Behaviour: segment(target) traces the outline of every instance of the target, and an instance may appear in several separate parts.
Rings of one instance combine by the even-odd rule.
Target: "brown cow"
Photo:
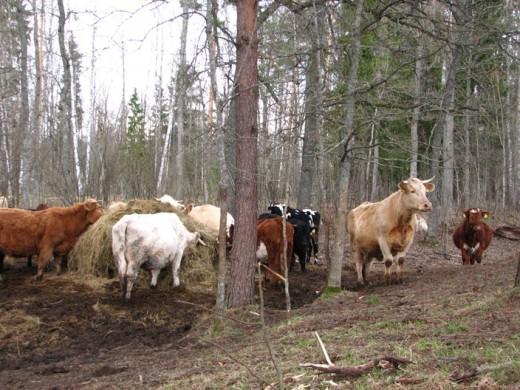
[[[101,206],[93,199],[68,207],[57,207],[39,211],[31,211],[20,209],[0,209],[0,273],[3,269],[3,260],[5,255],[17,257],[23,257],[38,255],[38,262],[37,280],[42,280],[43,272],[52,255],[55,255],[58,274],[61,270],[61,258],[71,250],[80,236],[89,226],[97,221],[102,215]]]
[[[47,203],[41,203],[34,209],[29,209],[27,210],[34,211],[39,211],[48,209],[49,207]],[[32,267],[32,256],[28,256],[27,261],[27,267],[30,268]],[[64,256],[64,257],[62,260],[62,264],[66,263],[66,256]]]
[[[493,235],[493,230],[482,220],[488,218],[490,212],[475,208],[469,208],[464,211],[465,220],[456,228],[453,234],[453,241],[456,247],[461,250],[462,260],[463,265],[473,264],[475,261],[480,264],[484,250],[490,245]]]
[[[283,240],[283,229],[282,218],[263,219],[257,222],[257,250],[256,255],[258,260],[266,263],[269,268],[275,272],[282,275],[284,274],[282,266],[284,241]],[[290,223],[286,223],[287,251],[287,267],[289,267],[292,258],[294,229]],[[268,270],[265,273],[267,280],[275,284],[279,279],[277,276]]]
[[[404,262],[404,258],[412,243],[417,227],[417,213],[431,211],[432,205],[425,194],[434,190],[434,184],[429,182],[433,179],[424,181],[416,178],[410,178],[400,182],[398,190],[383,200],[375,203],[366,202],[349,212],[347,223],[353,256],[356,266],[358,285],[362,288],[367,282],[368,270],[373,259],[384,260],[385,268],[385,277],[387,282],[391,282],[391,267],[397,262],[396,281],[400,281],[401,267]]]

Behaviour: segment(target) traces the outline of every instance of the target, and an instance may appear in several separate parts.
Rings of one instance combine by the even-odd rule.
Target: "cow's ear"
[[[192,211],[193,205],[193,204],[190,204],[186,206],[184,210],[185,215],[186,214],[188,214]]]
[[[488,219],[490,215],[491,214],[487,211],[483,210],[481,210],[481,214],[483,219]]]
[[[470,210],[469,208],[465,210],[464,213],[463,212],[465,218],[468,219],[469,219],[469,216],[471,209]]]
[[[410,188],[409,184],[407,180],[404,180],[399,183],[399,187],[403,192],[407,193],[409,192]]]
[[[428,192],[433,192],[435,188],[435,184],[433,183],[423,183],[425,187],[427,193]]]

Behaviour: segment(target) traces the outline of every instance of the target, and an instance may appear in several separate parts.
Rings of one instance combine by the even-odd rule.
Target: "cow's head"
[[[164,195],[160,198],[155,197],[154,199],[159,202],[170,205],[176,209],[181,211],[185,209],[185,207],[182,200],[178,201],[174,199],[169,195],[165,194],[167,195]]]
[[[399,187],[402,194],[402,201],[405,208],[413,211],[420,212],[431,211],[432,207],[432,203],[427,199],[427,192],[431,192],[435,189],[435,185],[430,182],[434,179],[425,180],[421,180],[417,178],[410,178],[400,182]]]
[[[283,209],[286,208],[286,213],[287,211],[287,207],[285,204],[279,203],[271,203],[268,208],[269,211],[273,214],[279,215],[282,216],[283,214]]]
[[[482,222],[482,219],[486,219],[488,218],[490,213],[488,211],[482,210],[478,208],[469,208],[464,211],[464,215],[466,219],[470,224],[474,225],[478,224]]]
[[[86,211],[87,215],[87,220],[89,224],[93,224],[94,223],[103,215],[103,211],[101,205],[94,199],[89,199],[83,203],[83,206]]]

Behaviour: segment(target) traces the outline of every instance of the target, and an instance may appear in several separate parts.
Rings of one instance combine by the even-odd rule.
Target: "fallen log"
[[[497,226],[494,230],[494,234],[500,237],[515,241],[520,241],[520,227],[515,226],[511,225],[499,225],[501,226]]]
[[[393,356],[382,356],[374,359],[364,364],[353,366],[337,366],[331,361],[323,343],[317,332],[314,332],[319,342],[323,354],[328,364],[322,364],[308,363],[300,364],[301,367],[312,368],[325,373],[332,373],[337,375],[351,378],[355,378],[363,375],[378,367],[387,370],[393,370],[398,369],[400,365],[405,365],[413,362],[407,359]]]
[[[507,362],[494,365],[487,365],[487,364],[472,368],[463,372],[456,371],[450,375],[450,380],[457,383],[461,383],[473,381],[475,379],[480,375],[484,373],[498,369],[508,368],[512,366],[514,362]]]

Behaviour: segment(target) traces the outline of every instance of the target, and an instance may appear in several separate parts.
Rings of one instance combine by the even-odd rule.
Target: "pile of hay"
[[[188,248],[185,252],[180,271],[181,284],[191,284],[196,283],[213,284],[215,277],[214,265],[216,261],[218,251],[217,236],[204,226],[197,223],[183,213],[166,204],[161,203],[154,200],[131,200],[125,207],[103,216],[82,235],[69,255],[69,268],[78,272],[99,277],[112,278],[117,274],[112,253],[112,241],[111,232],[113,225],[125,215],[134,213],[141,214],[151,214],[161,212],[172,212],[176,213],[189,231],[199,231],[202,239],[208,246],[199,245]],[[171,268],[166,267],[161,274],[159,286],[172,283]],[[148,284],[150,279],[147,271],[141,270],[138,284]]]

